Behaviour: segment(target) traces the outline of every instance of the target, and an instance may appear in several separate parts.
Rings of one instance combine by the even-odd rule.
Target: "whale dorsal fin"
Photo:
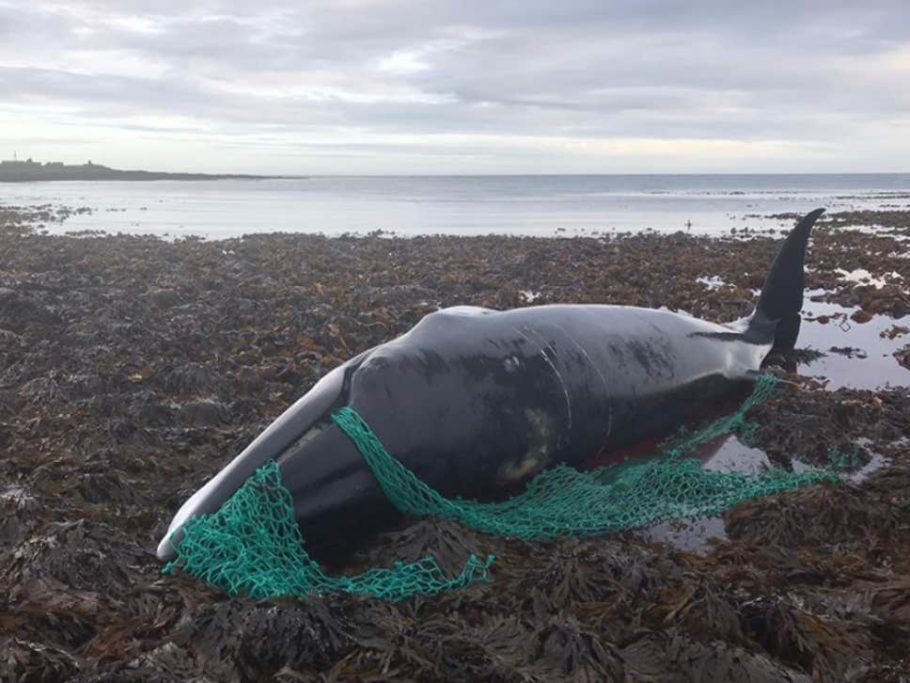
[[[756,339],[763,338],[769,343],[773,342],[772,351],[788,351],[793,349],[799,333],[805,281],[804,264],[806,249],[812,227],[825,210],[820,208],[813,211],[804,216],[786,238],[768,273],[756,308],[748,322],[744,335]]]

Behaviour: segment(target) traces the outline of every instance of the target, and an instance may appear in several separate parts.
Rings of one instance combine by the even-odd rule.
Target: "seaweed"
[[[594,681],[847,681],[897,683],[910,674],[910,397],[906,348],[893,359],[892,387],[830,390],[798,369],[821,352],[802,349],[769,365],[783,381],[775,398],[755,411],[757,426],[745,440],[780,467],[828,466],[839,453],[848,483],[820,485],[739,504],[720,519],[726,535],[692,551],[632,533],[531,543],[485,536],[450,522],[412,521],[353,553],[331,558],[333,571],[346,573],[433,553],[445,569],[459,568],[469,554],[496,555],[491,581],[460,591],[393,604],[342,595],[299,601],[228,598],[186,578],[162,576],[152,551],[178,506],[322,375],[351,355],[403,332],[437,307],[460,304],[497,307],[564,302],[600,302],[677,308],[707,319],[732,320],[748,313],[778,243],[773,236],[752,234],[723,238],[646,234],[564,239],[512,237],[426,237],[271,235],[211,241],[86,234],[77,238],[40,235],[33,227],[67,215],[57,207],[0,207],[0,681],[383,681],[387,680]],[[815,298],[894,318],[894,338],[906,324],[908,263],[900,237],[910,225],[906,211],[886,216],[837,216],[813,238],[807,280]],[[883,279],[883,287],[846,281],[837,272],[861,267]],[[874,218],[889,231],[872,234],[853,228]],[[711,290],[697,280],[715,274],[726,284]]]

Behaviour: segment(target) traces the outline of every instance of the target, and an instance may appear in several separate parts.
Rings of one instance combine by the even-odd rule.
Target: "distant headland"
[[[119,170],[90,162],[80,165],[66,165],[61,162],[36,162],[30,158],[24,161],[10,160],[0,161],[0,182],[61,181],[123,180],[129,181],[176,180],[262,179],[277,177],[275,176],[242,175],[234,174],[210,174],[155,172],[138,170]]]

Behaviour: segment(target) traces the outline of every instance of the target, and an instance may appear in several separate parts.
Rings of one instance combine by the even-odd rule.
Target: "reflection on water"
[[[867,323],[858,323],[850,318],[859,308],[811,300],[825,295],[825,289],[807,292],[798,347],[823,352],[818,359],[802,362],[798,368],[799,374],[824,380],[828,389],[847,387],[872,390],[889,386],[910,386],[910,371],[899,364],[893,353],[910,342],[910,334],[898,332],[894,326],[910,327],[910,322],[898,321],[886,315],[874,315]],[[702,519],[665,522],[637,532],[646,539],[667,543],[676,549],[696,552],[706,552],[712,539],[726,539],[724,521],[720,516]],[[744,445],[733,435],[719,438],[708,452],[700,454],[706,470],[756,474],[770,467],[770,461],[763,451]],[[870,460],[862,467],[846,476],[851,482],[859,483],[888,463],[887,457],[869,449],[870,441],[861,438],[856,444],[869,452]],[[880,280],[865,272],[842,273],[845,280],[857,280],[876,285]],[[792,466],[794,471],[803,471],[809,466],[794,459]],[[716,282],[706,277],[703,284],[710,287]]]
[[[862,389],[875,389],[887,386],[910,386],[910,371],[900,365],[893,353],[910,342],[910,335],[898,334],[889,339],[889,333],[899,322],[887,315],[874,315],[868,322],[858,323],[850,318],[859,308],[811,300],[822,295],[824,290],[807,292],[797,347],[821,351],[823,356],[800,364],[798,371],[800,375],[827,380],[827,388],[832,389],[843,387]]]
[[[841,387],[873,390],[889,386],[910,386],[910,372],[899,363],[893,353],[910,343],[910,334],[903,330],[910,327],[910,319],[897,320],[886,315],[873,315],[868,322],[860,323],[851,319],[860,307],[848,307],[816,300],[828,294],[827,289],[807,290],[802,312],[803,318],[796,348],[821,352],[819,357],[801,361],[798,367],[799,374],[824,381],[828,389],[835,390]],[[889,282],[901,282],[904,276],[893,272],[877,277],[862,268],[852,271],[840,270],[840,276],[845,282],[882,287]],[[721,278],[715,275],[698,277],[697,281],[707,289],[713,291],[729,285]],[[759,296],[759,290],[752,290],[755,297]]]
[[[675,520],[654,525],[636,532],[647,540],[666,543],[675,549],[701,553],[707,552],[712,540],[723,540],[727,538],[723,518],[718,516],[691,520]],[[753,475],[769,470],[772,466],[767,454],[762,450],[746,446],[734,435],[724,435],[712,442],[699,454],[705,470],[724,472],[736,472]],[[870,455],[869,462],[845,476],[850,481],[858,484],[889,463],[888,457],[869,449],[871,442],[866,438],[857,439],[856,445],[865,449]],[[790,464],[794,472],[803,472],[809,469],[809,465],[794,459]]]
[[[650,541],[663,542],[678,550],[703,553],[708,551],[709,542],[713,539],[722,540],[727,538],[723,519],[719,517],[712,517],[703,519],[691,520],[680,520],[661,523],[640,531],[639,534]]]
[[[649,540],[664,542],[677,549],[696,552],[706,552],[710,539],[726,539],[724,520],[720,516],[693,520],[675,520],[654,525],[637,533]],[[744,444],[734,435],[723,435],[707,445],[697,456],[702,460],[704,470],[723,472],[738,472],[746,474],[757,474],[770,468],[771,464],[766,454],[759,449],[749,447]]]
[[[865,480],[873,473],[881,469],[890,462],[889,458],[876,451],[869,448],[872,443],[869,439],[862,437],[856,441],[856,445],[866,450],[869,455],[869,460],[862,466],[855,470],[844,475],[846,479],[853,483],[859,483]],[[791,467],[794,472],[805,472],[813,467],[799,460],[795,459],[791,461]],[[894,445],[899,445],[900,441],[894,443]]]
[[[709,471],[728,472],[735,472],[752,475],[759,474],[771,468],[771,463],[766,453],[759,449],[746,446],[734,435],[726,435],[720,438],[718,446],[708,455],[707,459],[702,456],[704,469]]]

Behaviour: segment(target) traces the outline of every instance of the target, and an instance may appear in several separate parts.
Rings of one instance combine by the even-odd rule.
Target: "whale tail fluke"
[[[818,218],[824,213],[824,209],[820,208],[808,213],[789,234],[774,261],[762,289],[758,303],[749,323],[750,332],[773,329],[773,343],[772,352],[785,352],[793,349],[799,334],[805,282],[804,271],[804,262],[807,245],[811,230]]]

